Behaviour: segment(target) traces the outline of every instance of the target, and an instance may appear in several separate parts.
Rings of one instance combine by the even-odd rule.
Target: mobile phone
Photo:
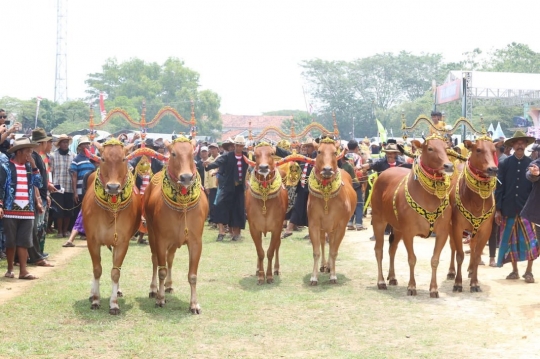
[[[5,120],[4,124],[7,126],[9,126],[11,124],[11,120]]]

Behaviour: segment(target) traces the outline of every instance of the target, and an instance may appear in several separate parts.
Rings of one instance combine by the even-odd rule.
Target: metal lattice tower
[[[54,101],[60,103],[67,101],[67,0],[57,0],[57,31],[56,54],[56,64],[55,87]]]

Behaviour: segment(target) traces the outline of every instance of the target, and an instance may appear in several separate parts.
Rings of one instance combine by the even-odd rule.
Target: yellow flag
[[[376,119],[380,141],[381,143],[383,142],[387,142],[387,134],[386,130],[382,124],[378,119]]]

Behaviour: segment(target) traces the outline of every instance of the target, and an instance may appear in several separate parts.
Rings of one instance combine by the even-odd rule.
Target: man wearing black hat
[[[528,261],[527,269],[523,277],[526,283],[534,283],[532,268],[533,262],[539,255],[538,243],[533,224],[528,220],[521,216],[521,212],[532,190],[532,183],[526,179],[526,172],[532,160],[525,155],[525,148],[535,141],[533,137],[526,136],[522,131],[517,131],[512,138],[505,141],[504,146],[513,148],[514,153],[499,164],[497,187],[495,192],[496,204],[495,222],[500,226],[500,244],[497,264],[500,268],[506,263],[511,262],[513,270],[505,279],[514,280],[519,279],[519,274],[517,266],[518,261]]]

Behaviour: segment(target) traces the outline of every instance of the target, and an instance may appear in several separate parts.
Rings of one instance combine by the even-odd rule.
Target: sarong
[[[73,228],[73,230],[77,230],[80,235],[85,235],[84,226],[83,224],[82,211],[79,211],[75,222]]]
[[[497,266],[502,267],[505,263],[534,260],[539,256],[538,245],[538,241],[536,237],[536,232],[534,226],[527,220],[518,216],[514,218],[505,217],[500,227],[500,242]]]

